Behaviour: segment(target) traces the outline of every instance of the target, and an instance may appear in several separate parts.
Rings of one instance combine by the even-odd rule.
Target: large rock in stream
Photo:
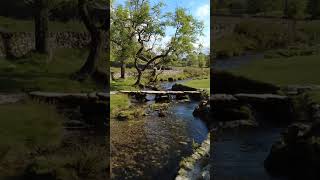
[[[319,180],[320,178],[320,123],[318,122],[311,124],[306,124],[298,123],[290,125],[283,134],[282,138],[272,146],[270,153],[265,161],[265,167],[272,175],[277,176],[286,176],[292,179],[297,179]]]
[[[226,128],[249,127],[258,127],[258,122],[255,120],[257,115],[264,116],[264,120],[277,123],[282,124],[289,122],[292,118],[292,107],[291,100],[287,96],[283,96],[275,94],[251,94],[242,93],[233,95],[229,94],[215,94],[210,97],[210,102],[212,110],[212,114],[211,125],[214,121],[219,127]]]

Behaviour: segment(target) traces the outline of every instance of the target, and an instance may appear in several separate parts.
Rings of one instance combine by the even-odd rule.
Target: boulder
[[[172,87],[172,91],[197,91],[197,89],[195,88],[190,87],[180,84],[174,84]]]
[[[311,125],[311,124],[296,123],[289,126],[285,131],[282,136],[281,140],[277,141],[272,147],[270,152],[264,163],[265,167],[267,171],[276,176],[286,176],[293,179],[306,179],[315,180],[320,179],[320,136],[319,134],[320,130],[320,126],[316,123]]]
[[[164,110],[160,109],[158,113],[158,116],[161,117],[165,117],[166,116],[166,112]]]
[[[212,110],[212,114],[214,118],[218,121],[223,121],[223,122],[227,121],[231,121],[244,119],[249,120],[254,120],[254,116],[252,110],[249,106],[234,106],[236,107],[228,108],[217,108],[213,107]]]
[[[196,117],[198,117],[202,119],[207,122],[211,121],[210,120],[210,108],[209,104],[207,100],[202,100],[199,104],[195,109],[193,112],[193,115]]]

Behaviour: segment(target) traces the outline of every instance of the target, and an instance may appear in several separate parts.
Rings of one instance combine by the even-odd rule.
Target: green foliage
[[[289,18],[296,19],[300,19],[305,18],[306,14],[307,2],[307,0],[289,0],[288,3],[288,8],[287,13],[289,14],[287,14]]]
[[[112,28],[114,28],[113,42],[116,46],[112,49],[114,59],[121,61],[126,61],[129,59],[135,59],[135,65],[141,72],[145,71],[147,66],[152,65],[157,66],[170,63],[174,59],[179,59],[178,57],[186,54],[190,52],[194,49],[193,42],[197,41],[198,35],[202,35],[203,23],[198,21],[183,8],[178,8],[173,12],[165,12],[164,9],[165,4],[161,2],[151,5],[149,1],[135,0],[127,0],[125,7],[121,6],[115,7],[112,16]],[[167,37],[166,29],[171,28],[175,29],[175,34],[170,36],[167,44],[159,46],[158,44],[163,38]]]
[[[127,20],[129,16],[129,11],[128,7],[124,7],[120,5],[119,6],[112,8],[114,9],[111,13],[111,43],[112,43],[111,47],[111,51],[113,55],[112,61],[113,60],[122,63],[123,63],[127,64],[129,59],[129,61],[133,61],[133,59],[137,50],[138,46],[138,45],[134,38],[135,33],[133,29],[129,27]]]
[[[241,22],[234,27],[234,32],[227,34],[220,38],[215,41],[214,48],[217,57],[220,58],[235,56],[243,55],[246,51],[258,51],[277,48],[280,47],[284,47],[288,45],[288,38],[287,27],[282,24],[278,23],[268,22],[262,22],[252,20],[250,21],[245,21]]]
[[[278,58],[287,57],[301,56],[305,56],[319,54],[320,52],[320,47],[316,46],[298,45],[296,46],[289,46],[288,48],[282,49],[272,50],[265,53],[265,58]]]
[[[108,165],[107,158],[108,155],[106,151],[105,146],[102,147],[97,145],[90,145],[86,146],[79,146],[76,148],[70,149],[66,152],[59,152],[47,155],[41,155],[34,158],[27,166],[24,173],[24,177],[31,179],[37,179],[41,178],[50,179],[59,179],[63,180],[78,179],[101,179],[106,177]]]
[[[0,62],[0,90],[13,92],[18,91],[30,91],[34,90],[51,91],[77,92],[81,91],[85,92],[98,90],[104,88],[92,79],[88,79],[87,81],[81,82],[71,79],[71,75],[81,67],[87,56],[87,51],[74,49],[59,49],[54,52],[52,57],[49,57],[33,53],[24,58],[13,61],[2,59]],[[99,66],[102,67],[106,67],[102,64],[106,61],[101,60]],[[104,68],[104,72],[108,71]]]

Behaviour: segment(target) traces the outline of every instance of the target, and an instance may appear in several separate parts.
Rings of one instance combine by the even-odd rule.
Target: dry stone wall
[[[0,57],[10,56],[13,57],[20,57],[28,53],[35,48],[35,36],[33,32],[0,32]],[[85,32],[53,32],[49,34],[49,44],[52,49],[59,48],[84,48],[88,47],[91,39],[89,34]]]

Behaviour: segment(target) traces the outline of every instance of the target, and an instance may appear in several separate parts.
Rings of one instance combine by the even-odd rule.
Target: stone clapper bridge
[[[115,94],[124,94],[135,95],[133,96],[152,94],[158,96],[180,95],[184,96],[185,95],[201,95],[201,91],[156,91],[150,90],[128,91],[123,90],[119,91],[111,91],[110,93],[106,92],[102,92],[80,93],[68,93],[50,92],[46,92],[34,91],[29,93],[29,96],[34,99],[43,100],[50,103],[51,102],[68,100],[73,101],[96,101],[109,102],[110,98],[110,95]]]
[[[138,100],[142,101],[146,100],[146,96],[149,95],[155,95],[155,100],[158,101],[166,101],[170,100],[172,95],[176,95],[175,96],[177,100],[189,99],[185,96],[188,96],[193,99],[201,99],[201,94],[203,93],[199,90],[189,91],[182,91],[164,90],[166,91],[145,90],[131,91],[121,90],[119,91],[111,91],[110,94],[127,94],[133,96]]]

